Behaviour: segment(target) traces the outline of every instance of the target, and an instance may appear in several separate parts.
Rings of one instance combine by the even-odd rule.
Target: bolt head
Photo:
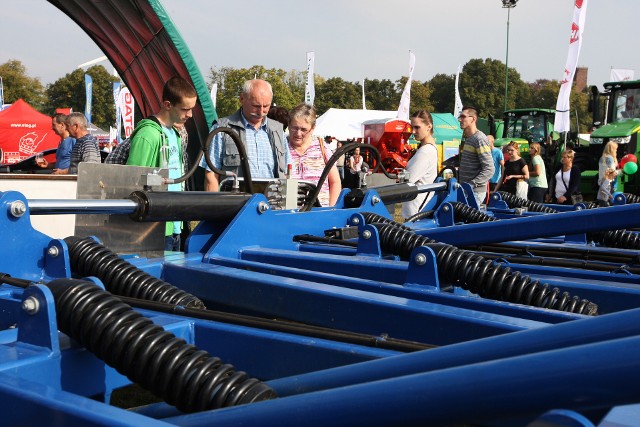
[[[260,202],[257,207],[258,213],[262,214],[268,210],[269,210],[269,206],[268,203],[264,202]]]
[[[12,202],[10,206],[10,209],[11,215],[17,218],[23,216],[26,212],[26,206],[24,202],[20,200],[15,200],[17,201]]]
[[[370,230],[365,230],[362,235],[364,239],[370,239],[372,234]]]
[[[28,314],[33,315],[38,313],[39,309],[39,304],[38,300],[34,297],[29,297],[23,301],[22,304],[22,309]]]
[[[427,260],[426,256],[423,254],[417,254],[414,260],[417,265],[425,265]]]
[[[360,223],[360,219],[356,217],[351,220],[353,221],[351,221],[353,225],[358,225]]]
[[[49,256],[56,258],[59,254],[59,250],[57,247],[53,246],[49,248],[47,252]]]

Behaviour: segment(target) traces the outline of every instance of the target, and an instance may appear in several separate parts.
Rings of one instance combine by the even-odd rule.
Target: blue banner
[[[88,122],[92,123],[91,117],[92,115],[92,86],[93,86],[92,82],[92,78],[89,74],[85,74],[86,101],[85,108],[85,116]]]

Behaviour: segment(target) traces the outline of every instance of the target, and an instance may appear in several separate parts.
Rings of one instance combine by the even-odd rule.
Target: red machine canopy
[[[52,131],[52,118],[37,111],[21,98],[10,106],[0,112],[0,148],[2,152],[0,159],[0,164],[13,164],[32,156],[38,152],[57,147],[60,141],[60,137]]]

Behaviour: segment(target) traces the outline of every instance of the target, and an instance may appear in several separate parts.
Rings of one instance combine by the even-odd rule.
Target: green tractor
[[[504,112],[503,121],[495,123],[494,130],[495,140],[494,145],[499,148],[513,141],[519,142],[521,155],[528,160],[529,143],[534,142],[539,142],[545,149],[549,146],[552,139],[558,140],[558,134],[553,132],[553,123],[555,116],[555,110],[538,108],[530,108],[526,109],[518,109],[508,110]]]
[[[640,79],[635,81],[613,82],[604,83],[604,92],[599,92],[597,86],[592,86],[589,107],[589,111],[593,113],[593,131],[590,138],[588,164],[582,175],[583,179],[597,179],[598,161],[607,142],[612,141],[618,143],[618,161],[626,154],[640,155],[638,144],[638,133],[640,133]],[[636,173],[631,175],[621,174],[618,179],[618,191],[640,195],[640,176]]]

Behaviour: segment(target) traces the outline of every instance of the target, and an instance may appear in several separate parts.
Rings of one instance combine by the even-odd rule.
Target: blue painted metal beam
[[[519,218],[474,224],[464,224],[453,227],[443,227],[435,229],[421,230],[416,230],[417,233],[441,242],[459,246],[508,241],[550,236],[566,235],[597,231],[623,229],[640,225],[640,204],[634,204],[606,208],[575,211]]]

